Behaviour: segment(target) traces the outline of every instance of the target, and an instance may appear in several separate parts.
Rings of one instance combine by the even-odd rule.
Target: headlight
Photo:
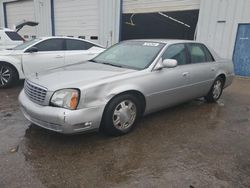
[[[76,109],[79,101],[79,95],[80,95],[78,90],[76,89],[63,89],[61,90],[55,91],[51,99],[50,103],[54,106],[65,108],[69,109],[74,110]]]

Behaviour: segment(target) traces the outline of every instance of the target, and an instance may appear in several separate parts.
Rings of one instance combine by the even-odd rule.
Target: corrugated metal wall
[[[250,4],[250,0],[201,0],[200,14],[198,23],[197,38],[198,41],[204,42],[214,49],[217,53],[223,57],[228,58],[232,58],[233,54],[238,25],[238,23],[250,23],[250,10],[249,12]]]
[[[38,26],[34,28],[30,27],[24,27],[20,32],[21,35],[27,35],[30,37],[31,35],[42,36],[46,36],[51,35],[51,13],[50,0],[32,0],[34,1],[24,0],[20,1],[14,0],[4,0],[1,2],[0,0],[0,27],[5,27],[4,19],[3,6],[3,2],[6,3],[6,9],[8,25],[9,28],[12,28],[14,24],[18,23],[24,19],[39,22]],[[29,2],[33,2],[31,3],[31,7]]]
[[[11,2],[6,4],[7,22],[7,24],[8,28],[13,29],[15,29],[15,25],[20,22],[24,20],[28,20],[35,21],[36,19],[35,15],[34,2],[33,0],[24,0],[26,1],[21,1]],[[37,35],[37,28],[35,27],[25,27],[20,30],[19,34],[23,36],[27,36],[26,38],[29,36]]]
[[[107,47],[118,42],[119,42],[120,29],[120,25],[121,1],[119,0],[99,0],[100,12],[99,14],[100,16],[99,34],[100,38],[99,43]]]
[[[200,0],[123,0],[123,13],[141,13],[160,12],[175,11],[184,10],[188,10],[199,9],[200,4]],[[208,1],[210,0],[206,0]]]
[[[99,26],[99,4],[98,0],[66,0],[68,1],[62,0],[54,0],[54,6],[55,28],[55,35],[68,36],[82,36],[89,40],[90,40],[91,36],[98,36]]]
[[[39,24],[37,27],[37,35],[40,36],[47,36],[52,34],[51,23],[51,7],[50,0],[34,0],[35,17],[37,22],[39,22]]]
[[[82,31],[85,27],[79,23],[93,24],[92,20],[88,18],[84,18],[80,15],[82,11],[93,11],[89,13],[95,16],[95,20],[99,20],[95,24],[93,29],[89,32],[89,36],[99,36],[99,43],[105,46],[109,46],[119,41],[120,21],[120,11],[121,5],[120,0],[95,0],[95,5],[96,4],[99,4],[95,10],[90,10],[89,8],[85,10],[80,9],[70,9],[70,7],[61,7],[59,11],[56,6],[60,6],[60,0],[54,0],[54,13],[55,18],[54,20],[56,32],[55,34],[62,35],[73,35],[77,34],[76,36],[81,35]],[[51,4],[51,0],[34,0],[34,9],[28,12],[35,12],[34,22],[35,21],[39,22],[39,26],[37,27],[37,31],[35,35],[40,36],[51,36],[52,34]],[[15,4],[26,0],[0,0],[0,27],[4,27],[4,23],[3,2],[8,2],[16,1]],[[60,22],[57,20],[63,18],[71,18],[71,23],[67,23],[67,19]],[[94,1],[86,1],[85,5],[92,4]],[[80,16],[74,13],[79,10]],[[77,0],[78,2],[82,4],[81,0]],[[65,8],[71,11],[64,11]],[[73,27],[79,24],[78,28]],[[24,10],[21,7],[20,12]],[[74,32],[74,28],[79,30],[75,31]],[[58,16],[59,13],[62,16]]]

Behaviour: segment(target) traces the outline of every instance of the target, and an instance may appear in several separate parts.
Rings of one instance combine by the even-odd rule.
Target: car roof
[[[60,39],[72,39],[84,41],[91,43],[102,48],[106,48],[101,45],[97,43],[93,42],[92,41],[80,38],[73,37],[61,36],[51,36],[49,37],[37,37],[37,38],[42,40],[51,39],[59,38]]]
[[[127,40],[130,41],[140,41],[144,42],[142,41],[148,42],[152,42],[163,43],[167,44],[182,43],[200,43],[198,42],[193,40],[189,40],[173,39],[135,39],[131,40]]]

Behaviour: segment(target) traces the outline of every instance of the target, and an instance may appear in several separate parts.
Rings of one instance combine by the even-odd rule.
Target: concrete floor
[[[53,187],[156,187],[174,187],[178,188],[209,187],[250,187],[250,79],[241,79],[237,78],[232,86],[225,90],[218,104],[208,104],[201,100],[196,100],[153,114],[142,119],[135,130],[131,134],[120,137],[107,137],[99,133],[68,136],[57,134],[37,127],[26,121],[19,110],[17,99],[18,94],[22,86],[6,90],[0,90],[0,187]]]

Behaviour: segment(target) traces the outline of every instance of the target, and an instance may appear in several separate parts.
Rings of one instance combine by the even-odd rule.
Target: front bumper
[[[66,134],[70,134],[88,131],[98,129],[100,125],[104,108],[104,106],[100,106],[91,108],[87,108],[75,110],[69,110],[67,109],[48,106],[42,106],[35,103],[30,100],[29,99],[26,94],[22,91],[19,96],[19,102],[23,113],[26,118],[31,122],[43,128],[62,133]]]

